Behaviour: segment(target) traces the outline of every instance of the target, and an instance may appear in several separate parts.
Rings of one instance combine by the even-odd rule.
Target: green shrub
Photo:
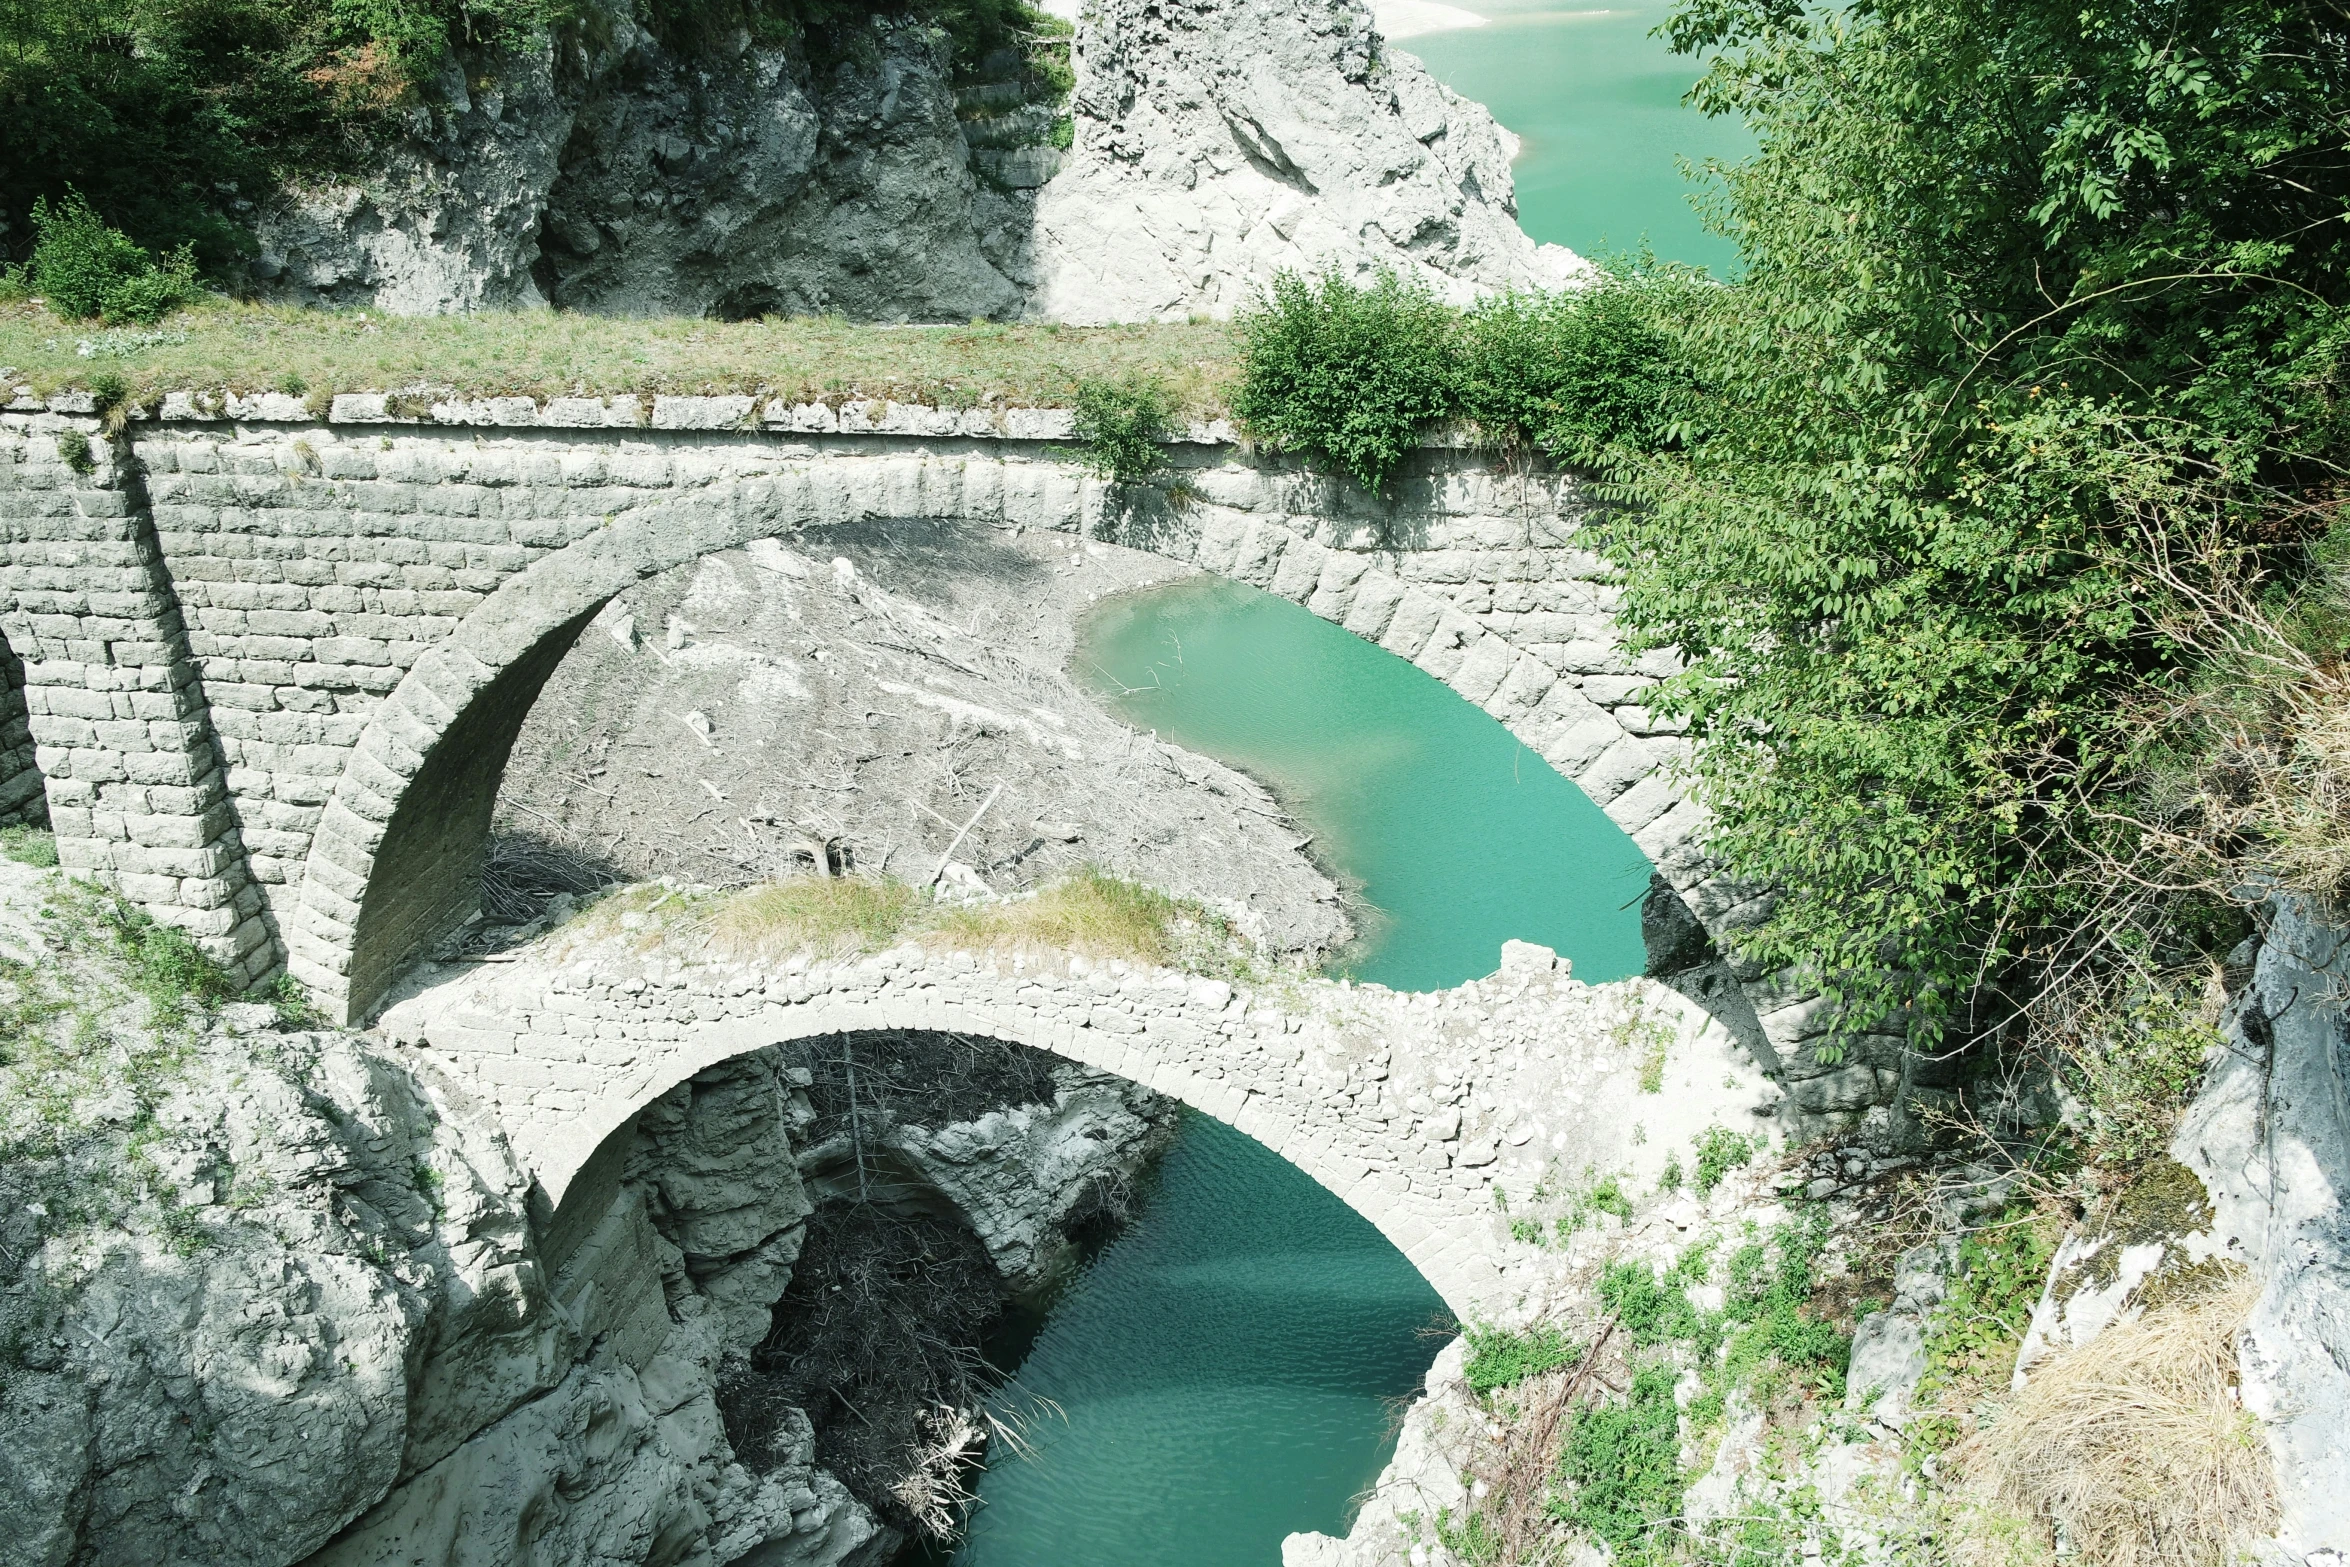
[[[1309,452],[1333,465],[1367,491],[1382,495],[1393,470],[1416,446],[1426,426],[1453,413],[1453,356],[1456,315],[1420,283],[1382,269],[1368,286],[1357,287],[1332,272],[1313,280],[1287,271],[1276,278],[1259,306],[1240,317],[1242,380],[1232,404],[1234,414],[1248,430],[1282,447]]]
[[[1578,1411],[1560,1459],[1559,1473],[1570,1489],[1551,1503],[1554,1516],[1589,1531],[1609,1546],[1615,1562],[1625,1566],[1664,1559],[1671,1541],[1663,1523],[1679,1513],[1682,1490],[1678,1409],[1673,1394],[1677,1375],[1666,1365],[1649,1365],[1636,1373],[1626,1403]]]
[[[1081,461],[1105,477],[1122,484],[1140,483],[1161,467],[1165,459],[1162,444],[1173,431],[1174,401],[1162,382],[1139,376],[1115,380],[1089,379],[1079,381],[1075,398],[1074,434],[1081,447]]]
[[[53,208],[45,198],[34,203],[32,220],[37,236],[31,263],[32,279],[57,313],[68,317],[149,322],[197,295],[192,248],[184,246],[159,262],[143,248],[104,222],[77,191]]]
[[[1470,1346],[1463,1377],[1479,1397],[1547,1372],[1575,1367],[1581,1361],[1583,1349],[1558,1328],[1538,1326],[1516,1333],[1494,1328],[1469,1328],[1465,1335]]]
[[[1566,462],[1589,463],[1618,442],[1647,451],[1672,444],[1688,387],[1671,341],[1650,319],[1686,289],[1705,286],[1679,279],[1639,278],[1625,273],[1580,291],[1546,295],[1505,294],[1482,303],[1462,317],[1455,393],[1459,413],[1504,446],[1533,446]]]
[[[60,459],[71,471],[86,475],[95,469],[95,459],[89,438],[83,431],[69,428],[57,434],[56,443]]]
[[[1759,1141],[1717,1125],[1706,1130],[1697,1143],[1694,1182],[1698,1193],[1710,1194],[1731,1171],[1749,1164],[1760,1146]]]

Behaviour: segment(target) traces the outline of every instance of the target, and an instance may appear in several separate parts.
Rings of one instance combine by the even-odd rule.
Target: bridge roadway
[[[1780,1093],[1704,1011],[1647,979],[1585,986],[1544,948],[1508,943],[1498,973],[1445,992],[1409,994],[1289,974],[1245,984],[1053,954],[986,955],[909,946],[848,960],[721,961],[700,950],[670,951],[591,912],[499,960],[416,969],[381,1013],[380,1026],[491,1110],[561,1215],[593,1154],[645,1106],[708,1066],[773,1044],[855,1030],[920,1029],[1017,1042],[1135,1080],[1241,1129],[1320,1182],[1386,1234],[1464,1320],[1490,1320],[1562,1262],[1558,1247],[1513,1238],[1496,1188],[1525,1215],[1538,1182],[1557,1192],[1617,1172],[1637,1191],[1653,1190],[1668,1158],[1689,1167],[1693,1142],[1712,1123],[1751,1131]]]

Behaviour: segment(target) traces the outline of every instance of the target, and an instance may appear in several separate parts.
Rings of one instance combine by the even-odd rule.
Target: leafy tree
[[[1880,0],[1806,10],[1781,0],[1686,0],[1668,26],[1676,48],[1713,55],[1695,101],[1749,120],[1759,152],[1713,174],[1711,218],[1740,242],[1743,276],[1731,287],[1677,293],[1651,323],[1670,337],[1691,385],[1679,449],[1618,443],[1604,458],[1622,501],[1604,534],[1626,577],[1622,617],[1648,644],[1681,646],[1691,663],[1655,700],[1701,739],[1697,777],[1716,817],[1709,844],[1733,871],[1777,892],[1769,920],[1742,938],[1756,957],[1804,966],[1849,1002],[1848,1025],[1900,1012],[1923,1044],[2092,920],[2101,891],[2078,871],[2114,845],[2109,796],[2151,743],[2122,695],[2178,678],[2187,655],[2165,635],[2166,592],[2148,562],[2194,556],[2205,542],[2279,563],[2330,517],[2343,442],[2340,398],[2350,206],[2350,20],[2337,11],[2257,0],[2172,0],[2135,6],[2050,0]]]

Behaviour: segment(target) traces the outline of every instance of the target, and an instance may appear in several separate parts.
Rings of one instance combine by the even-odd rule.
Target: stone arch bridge
[[[582,1233],[611,1202],[636,1114],[699,1071],[772,1044],[867,1030],[925,1030],[1022,1043],[1141,1083],[1239,1128],[1312,1177],[1381,1229],[1463,1320],[1489,1320],[1575,1260],[1551,1228],[1563,1200],[1604,1172],[1646,1191],[1715,1124],[1744,1131],[1778,1102],[1779,1091],[1713,1018],[1679,994],[1645,978],[1586,986],[1544,947],[1507,943],[1498,973],[1445,992],[1407,994],[1288,974],[1254,985],[1049,953],[991,954],[909,947],[841,960],[726,961],[689,936],[674,951],[592,910],[499,961],[425,965],[407,975],[380,1016],[383,1031],[489,1110],[553,1205],[548,1234]]]
[[[1511,470],[1462,451],[1425,451],[1388,505],[1290,463],[1247,455],[1216,427],[1171,447],[1171,482],[1138,497],[1113,492],[1073,463],[1062,412],[758,403],[748,397],[453,401],[421,412],[381,395],[339,395],[325,414],[289,396],[167,397],[158,414],[109,433],[81,393],[0,411],[1,808],[43,794],[63,865],[119,889],[257,980],[286,968],[344,1017],[364,1017],[408,964],[473,911],[482,851],[507,751],[539,690],[587,620],[629,583],[711,552],[864,518],[939,518],[1072,531],[1151,549],[1280,594],[1416,663],[1495,715],[1603,807],[1711,924],[1730,911],[1729,891],[1707,882],[1691,840],[1700,816],[1668,776],[1681,742],[1658,732],[1640,698],[1670,662],[1627,656],[1614,633],[1600,563],[1576,542],[1588,502],[1572,476]]]

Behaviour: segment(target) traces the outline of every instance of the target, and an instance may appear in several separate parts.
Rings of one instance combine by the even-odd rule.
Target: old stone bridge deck
[[[1178,972],[1044,954],[983,955],[910,946],[851,960],[720,961],[696,950],[671,952],[590,913],[500,960],[418,969],[381,1015],[383,1030],[478,1097],[502,1122],[519,1156],[561,1211],[595,1152],[652,1100],[716,1062],[783,1041],[868,1029],[926,1029],[1022,1043],[1146,1084],[1247,1132],[1321,1183],[1382,1230],[1464,1319],[1489,1319],[1537,1284],[1559,1254],[1512,1238],[1494,1187],[1523,1200],[1548,1173],[1552,1186],[1617,1172],[1644,1191],[1720,1117],[1750,1131],[1779,1092],[1701,1009],[1646,979],[1585,986],[1545,949],[1511,942],[1495,975],[1445,992],[1408,994],[1293,975],[1242,987]]]
[[[1671,660],[1627,654],[1614,630],[1602,563],[1577,542],[1589,502],[1572,475],[1513,470],[1466,451],[1425,451],[1383,502],[1286,461],[1246,453],[1217,428],[1170,447],[1166,482],[1141,491],[1108,488],[1074,462],[1061,412],[764,404],[745,397],[414,402],[346,394],[324,411],[292,397],[173,398],[112,432],[81,399],[0,409],[0,810],[44,803],[66,867],[118,887],[258,979],[284,966],[342,1014],[362,1017],[404,967],[472,912],[486,831],[509,746],[548,675],[590,616],[629,583],[707,554],[770,537],[818,551],[828,524],[915,517],[1073,531],[1154,550],[1280,594],[1414,662],[1502,720],[1629,831],[1711,925],[1734,913],[1731,890],[1708,883],[1691,841],[1700,813],[1679,796],[1669,767],[1683,743],[1653,724],[1642,697]],[[1765,1025],[1802,1026],[1801,998],[1762,996]]]

